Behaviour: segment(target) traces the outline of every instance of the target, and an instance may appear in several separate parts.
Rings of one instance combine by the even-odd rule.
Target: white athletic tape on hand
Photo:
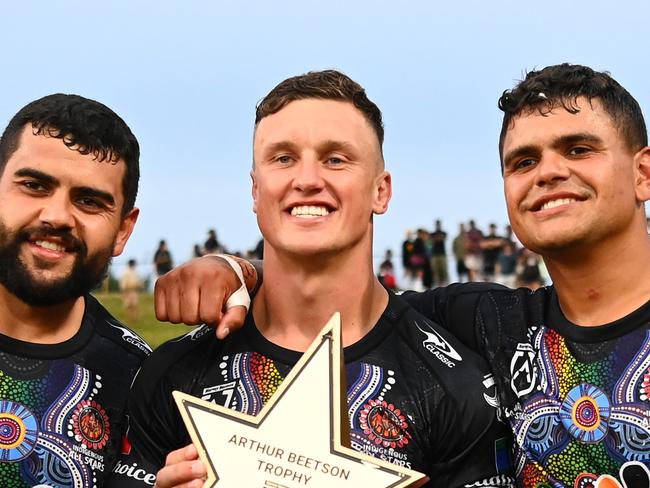
[[[240,265],[233,259],[226,255],[218,254],[217,256],[225,260],[236,273],[240,281],[241,285],[228,299],[226,303],[226,310],[236,306],[245,306],[247,313],[250,307],[251,300],[246,287],[242,271]]]

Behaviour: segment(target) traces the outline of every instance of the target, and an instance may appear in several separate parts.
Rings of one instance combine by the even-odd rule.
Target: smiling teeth
[[[298,206],[292,208],[291,213],[292,216],[307,218],[319,217],[328,215],[329,211],[325,207],[317,206]]]
[[[48,241],[37,241],[34,243],[43,248],[50,250],[61,252],[65,251],[65,247],[55,243]]]
[[[576,201],[576,199],[572,198],[562,198],[564,199],[559,199],[546,202],[542,205],[541,210],[551,209],[559,206],[571,203]]]

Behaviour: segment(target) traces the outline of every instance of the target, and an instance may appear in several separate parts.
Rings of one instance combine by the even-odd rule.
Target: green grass
[[[111,314],[141,336],[154,349],[164,342],[172,338],[185,334],[192,329],[184,325],[177,325],[158,321],[155,316],[153,302],[153,295],[149,294],[142,294],[140,298],[140,312],[139,319],[134,323],[126,318],[123,307],[120,293],[103,293],[97,292],[93,294]]]

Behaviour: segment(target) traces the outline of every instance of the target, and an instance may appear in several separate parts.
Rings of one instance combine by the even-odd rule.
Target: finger
[[[168,316],[166,300],[167,300],[165,287],[161,284],[161,277],[155,282],[154,291],[154,303],[155,313],[157,320],[162,321],[168,321]]]
[[[199,286],[195,286],[189,282],[179,290],[180,322],[190,325],[194,325],[202,323],[199,312],[200,300],[200,294],[201,294]]]
[[[204,481],[207,477],[207,473],[201,461],[197,460],[193,461],[185,461],[171,465],[167,465],[160,470],[157,475],[156,488],[169,488],[173,487],[177,488],[184,487],[202,487]]]
[[[181,300],[180,295],[181,286],[175,274],[165,281],[165,293],[168,321],[175,324],[181,322],[180,303]]]
[[[165,465],[169,465],[174,464],[185,461],[192,461],[198,459],[198,452],[193,444],[189,444],[182,448],[177,449],[171,452],[166,456]]]
[[[243,326],[246,317],[247,311],[246,307],[242,306],[236,306],[228,309],[223,316],[217,328],[216,334],[219,339],[223,339],[232,331],[237,330]]]
[[[202,288],[201,291],[199,307],[199,316],[202,323],[205,323],[210,325],[219,323],[222,318],[222,310],[225,299],[225,291],[222,283],[220,286],[215,279],[210,284]]]

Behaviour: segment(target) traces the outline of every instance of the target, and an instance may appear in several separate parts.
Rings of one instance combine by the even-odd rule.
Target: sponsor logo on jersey
[[[528,343],[519,343],[513,356],[510,363],[511,381],[511,389],[520,397],[530,394],[534,390],[537,379],[537,369],[535,365],[535,352],[532,345]]]
[[[150,354],[152,350],[145,341],[141,339],[138,335],[128,329],[110,321],[107,322],[113,327],[120,330],[122,334],[122,339],[126,342],[133,345],[144,352]]]
[[[452,359],[456,361],[462,361],[462,357],[458,353],[444,338],[429,326],[426,326],[428,330],[423,330],[417,320],[415,323],[417,328],[426,336],[422,344],[424,348],[428,350],[433,355],[449,368],[455,367],[456,363]]]
[[[195,328],[186,334],[178,338],[171,341],[172,342],[179,342],[187,340],[194,341],[198,340],[212,330],[212,328],[208,326],[204,325]]]
[[[110,436],[110,425],[108,416],[103,408],[98,403],[94,401],[82,401],[76,408],[72,418],[72,426],[76,439],[82,442],[87,448],[98,449],[102,449],[106,444]]]
[[[236,387],[238,382],[235,380],[230,382],[214,386],[205,387],[202,392],[201,399],[212,402],[216,404],[231,408],[232,403]]]
[[[150,486],[154,486],[156,479],[156,474],[148,472],[146,469],[139,467],[137,463],[127,464],[123,464],[119,459],[113,470],[114,473],[140,481]]]

